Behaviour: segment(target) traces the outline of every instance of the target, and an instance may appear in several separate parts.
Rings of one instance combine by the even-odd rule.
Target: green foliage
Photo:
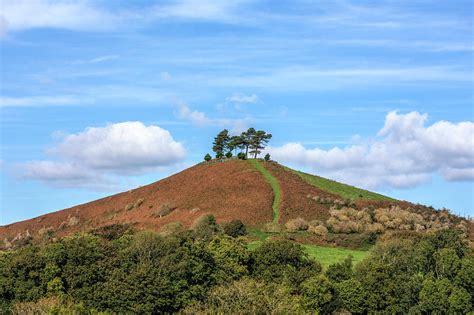
[[[195,237],[200,240],[209,241],[215,235],[221,231],[220,227],[217,223],[214,216],[210,215],[204,215],[200,217],[193,223],[193,228]]]
[[[466,314],[473,311],[471,301],[473,297],[465,288],[454,287],[448,299],[450,313],[455,314]]]
[[[352,256],[348,256],[343,262],[330,265],[327,270],[326,272],[326,276],[332,281],[336,283],[352,278],[353,273],[352,270]]]
[[[301,298],[291,294],[291,290],[287,287],[281,284],[274,283],[270,284],[259,282],[253,279],[246,278],[232,283],[214,288],[210,293],[204,302],[194,304],[184,310],[184,314],[299,314],[303,313]]]
[[[271,160],[271,157],[269,153],[268,153],[264,156],[264,160],[267,162]]]
[[[300,176],[307,183],[325,191],[337,195],[341,196],[343,198],[348,198],[354,200],[362,200],[385,201],[395,201],[395,199],[375,193],[352,186],[321,177],[314,175],[309,174],[294,170],[288,168],[288,170]]]
[[[365,309],[365,305],[366,293],[363,286],[358,280],[351,278],[334,284],[337,300],[335,304],[344,309],[354,314],[363,314]]]
[[[229,133],[227,129],[225,129],[218,133],[218,134],[214,139],[212,150],[216,153],[216,158],[222,158],[230,140],[230,138]]]
[[[204,156],[204,160],[207,162],[211,161],[212,159],[211,155],[208,153]]]
[[[274,223],[278,223],[279,219],[279,209],[281,201],[281,191],[280,186],[277,179],[262,165],[260,163],[258,160],[254,159],[249,161],[255,169],[259,171],[264,177],[267,182],[271,185],[274,194],[274,198],[272,206],[273,212],[273,218],[272,222]]]
[[[277,281],[285,281],[294,286],[300,283],[310,276],[319,274],[321,271],[321,265],[315,261],[311,260],[300,245],[284,240],[266,241],[259,247],[255,249],[253,253],[252,274],[258,278],[268,282]]]
[[[233,155],[231,151],[230,151],[226,153],[225,152],[225,157],[229,159],[232,158]]]
[[[233,220],[231,221],[223,224],[222,226],[224,233],[232,237],[237,237],[242,236],[247,234],[246,228],[242,221],[238,220]]]
[[[243,241],[231,238],[230,236],[215,237],[207,246],[207,249],[211,254],[218,269],[215,273],[216,283],[225,283],[231,280],[236,280],[249,273],[248,269],[250,261],[250,252],[247,250],[246,245]]]
[[[247,158],[245,154],[246,153],[240,152],[237,154],[237,158],[241,160],[246,160]]]
[[[301,284],[301,290],[303,298],[303,303],[305,308],[312,311],[321,311],[324,305],[329,303],[332,299],[333,295],[333,285],[325,276],[321,275],[317,275],[309,278]]]
[[[457,255],[455,250],[451,248],[444,248],[439,250],[434,254],[435,262],[435,269],[437,277],[446,277],[452,280],[459,270],[461,265],[460,259]]]
[[[316,259],[339,257],[339,263],[331,264],[323,275],[321,265],[308,256],[308,248],[286,240],[265,240],[269,235],[250,228],[250,234],[261,239],[255,242],[253,250],[248,249],[243,237],[234,238],[220,233],[220,228],[212,216],[204,216],[196,222],[194,231],[179,230],[164,236],[151,231],[118,233],[112,228],[111,237],[107,231],[93,234],[79,234],[58,240],[0,253],[0,314],[133,314],[189,313],[224,314],[231,313],[282,314],[308,313],[339,314],[349,312],[355,314],[466,314],[472,310],[474,277],[474,260],[472,251],[462,241],[458,232],[440,231],[419,238],[380,240],[365,259],[352,267],[351,258],[341,261],[341,257],[347,257],[347,250],[331,256],[329,253],[343,250],[338,248],[323,248],[311,245],[317,252]],[[239,230],[241,224],[235,224],[235,230]]]
[[[419,308],[418,309],[425,313],[447,314],[449,309],[449,297],[452,290],[452,286],[448,279],[440,279],[428,278],[423,282],[423,286],[419,296],[420,296]]]

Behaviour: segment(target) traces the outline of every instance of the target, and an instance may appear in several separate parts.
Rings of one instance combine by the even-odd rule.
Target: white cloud
[[[85,102],[73,96],[67,95],[60,95],[58,96],[42,96],[20,97],[4,97],[0,96],[0,107],[11,107],[34,106],[53,106],[72,105],[81,103]]]
[[[226,98],[227,103],[228,102],[246,104],[252,104],[257,102],[258,100],[258,96],[255,94],[248,95],[242,94],[234,94],[231,96]]]
[[[108,29],[116,23],[116,17],[105,11],[91,5],[90,1],[80,0],[76,1],[58,0],[0,0],[0,5],[1,9],[0,18],[3,21],[0,26],[4,33],[8,31],[20,31],[35,28],[59,28],[73,30],[87,30]]]
[[[138,175],[159,167],[170,166],[182,161],[185,156],[185,150],[181,143],[175,141],[167,130],[152,125],[147,126],[140,122],[123,122],[98,128],[90,127],[81,132],[64,136],[60,143],[48,151],[51,155],[57,157],[59,161],[33,161],[23,165],[24,177],[43,181],[64,186],[84,186],[98,182],[111,181],[114,175]]]
[[[207,20],[224,22],[229,23],[240,19],[235,13],[238,6],[243,3],[249,1],[235,0],[222,1],[204,0],[180,0],[168,5],[157,5],[152,9],[152,13],[155,17],[162,18],[180,18],[184,19]]]
[[[434,173],[438,173],[449,181],[474,180],[474,123],[468,122],[453,123],[444,121],[437,122],[429,126],[424,126],[428,115],[415,112],[400,114],[391,111],[386,117],[384,126],[378,133],[376,139],[363,141],[359,139],[352,145],[342,148],[336,147],[326,150],[318,148],[311,149],[305,148],[301,143],[289,143],[280,147],[270,147],[266,149],[275,159],[285,163],[292,163],[309,167],[317,173],[342,181],[368,188],[393,187],[410,187],[418,185],[429,180]]]
[[[177,114],[178,118],[190,121],[195,124],[201,127],[212,126],[216,126],[228,128],[230,129],[231,133],[239,133],[246,129],[253,120],[250,118],[235,119],[219,118],[215,119],[213,118],[209,118],[204,112],[193,110],[186,104],[180,101],[177,105],[178,110]]]
[[[0,37],[4,37],[9,31],[22,31],[37,28],[55,28],[79,31],[101,31],[108,30],[151,22],[162,19],[179,19],[213,21],[224,23],[234,23],[243,19],[236,12],[239,6],[249,0],[220,1],[204,0],[182,0],[174,1],[168,4],[158,4],[139,9],[110,10],[95,4],[91,1],[87,0],[0,0]]]
[[[89,59],[89,63],[99,63],[114,60],[118,59],[121,57],[118,55],[104,55],[106,56],[102,56],[94,58],[90,60]]]

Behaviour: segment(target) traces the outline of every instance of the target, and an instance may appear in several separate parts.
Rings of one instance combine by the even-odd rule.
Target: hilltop
[[[174,175],[151,184],[87,203],[19,222],[0,227],[0,236],[7,247],[26,238],[35,240],[51,237],[61,237],[79,231],[88,231],[113,225],[123,225],[141,229],[150,229],[159,231],[169,225],[178,223],[187,228],[191,227],[193,222],[202,215],[212,214],[219,223],[240,219],[245,225],[259,229],[271,231],[280,231],[286,227],[292,231],[309,229],[312,224],[315,235],[326,237],[328,227],[330,233],[341,234],[382,233],[389,230],[412,231],[419,231],[453,226],[457,225],[467,231],[466,223],[461,219],[446,212],[435,211],[430,208],[402,201],[320,177],[299,172],[274,162],[267,162],[260,160],[223,159],[200,163]]]

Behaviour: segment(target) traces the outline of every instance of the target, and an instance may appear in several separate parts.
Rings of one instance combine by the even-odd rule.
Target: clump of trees
[[[125,227],[115,226],[95,234],[80,234],[38,245],[32,245],[0,253],[0,314],[143,314],[180,313],[231,314],[235,313],[266,314],[470,314],[474,300],[474,254],[456,229],[445,229],[411,238],[379,241],[365,260],[354,266],[351,258],[323,269],[319,263],[308,256],[301,245],[287,240],[267,240],[254,250],[249,250],[244,238],[245,228],[242,222],[233,221],[220,226],[212,216],[204,215],[195,222],[192,230],[176,229],[166,235],[149,231],[133,232]]]
[[[257,130],[254,128],[249,128],[248,130],[243,132],[239,135],[231,136],[228,130],[225,129],[218,133],[214,139],[212,149],[217,159],[228,158],[235,156],[240,159],[246,159],[250,157],[257,158],[258,156],[266,146],[272,137],[272,135],[263,130]],[[206,154],[205,161],[209,161],[211,157],[210,154]],[[269,161],[271,156],[267,153],[265,160]]]

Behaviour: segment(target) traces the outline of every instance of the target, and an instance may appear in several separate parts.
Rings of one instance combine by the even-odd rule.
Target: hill
[[[293,170],[274,162],[266,162],[259,160],[232,160],[216,160],[198,164],[172,176],[145,186],[87,203],[27,220],[0,227],[0,239],[4,240],[4,247],[29,239],[37,240],[52,237],[60,237],[79,231],[87,231],[113,225],[131,226],[137,229],[148,229],[159,230],[168,225],[178,222],[184,227],[190,227],[195,220],[204,214],[213,214],[219,223],[239,219],[247,226],[279,232],[286,223],[289,231],[305,230],[312,226],[316,239],[331,240],[331,234],[353,234],[382,233],[389,230],[398,231],[418,231],[448,227],[461,224],[466,231],[468,223],[446,211],[439,212],[426,207],[395,199],[323,178]],[[301,221],[305,222],[301,227],[296,224]]]

